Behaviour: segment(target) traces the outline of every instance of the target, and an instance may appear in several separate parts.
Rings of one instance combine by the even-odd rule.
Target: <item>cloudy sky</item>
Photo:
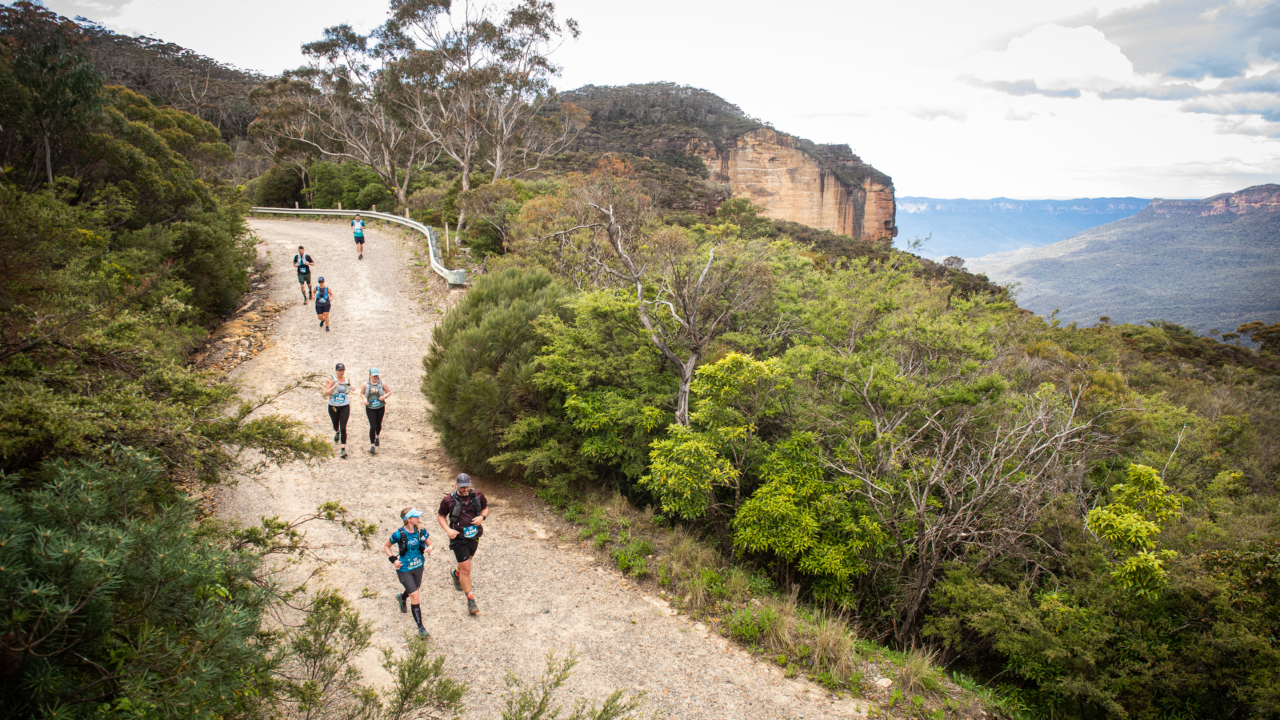
[[[865,160],[894,177],[898,194],[947,198],[1200,197],[1280,180],[1280,0],[927,0],[795,0],[785,3],[744,0],[648,0],[640,3],[558,0],[561,15],[578,19],[583,35],[555,55],[564,68],[559,88],[665,81],[707,88],[784,131],[824,143],[847,143]],[[302,63],[299,47],[338,22],[369,31],[386,17],[387,0],[45,0],[46,6],[67,16],[84,15],[120,32],[156,36],[243,68],[275,73]]]

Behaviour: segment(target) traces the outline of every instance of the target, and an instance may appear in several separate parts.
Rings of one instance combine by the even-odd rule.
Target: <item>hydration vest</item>
[[[455,491],[451,495],[454,501],[450,512],[450,526],[452,529],[459,530],[458,524],[463,506]],[[473,490],[471,497],[472,506],[475,515],[480,515],[482,511],[481,503],[478,493]]]
[[[399,556],[403,559],[408,553],[409,532],[408,534],[403,527],[398,532],[398,540]],[[430,535],[424,530],[419,528],[416,535],[419,541],[419,547],[425,555],[426,539]]]

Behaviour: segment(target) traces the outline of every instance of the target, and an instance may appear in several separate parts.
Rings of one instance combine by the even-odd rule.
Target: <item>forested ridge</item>
[[[171,46],[71,23],[27,2],[0,8],[1,338],[0,581],[7,603],[0,635],[0,678],[7,716],[409,717],[460,713],[466,690],[422,642],[385,657],[395,685],[378,691],[349,673],[349,661],[369,647],[369,627],[337,592],[285,586],[271,570],[275,558],[306,556],[305,522],[337,522],[362,539],[372,530],[334,502],[301,519],[238,528],[204,517],[187,490],[224,481],[251,456],[272,463],[325,458],[329,446],[184,360],[209,325],[234,308],[252,259],[244,217],[250,204],[395,210],[452,230],[463,245],[448,260],[479,272],[462,302],[437,326],[422,387],[447,452],[477,473],[519,478],[573,520],[625,572],[666,592],[684,612],[713,619],[750,649],[839,693],[868,694],[861,669],[872,656],[900,665],[895,692],[876,712],[905,717],[971,715],[951,687],[1006,717],[1280,717],[1280,327],[1250,322],[1222,343],[1169,323],[1066,325],[1021,311],[1006,291],[958,267],[762,216],[748,201],[729,198],[690,157],[642,152],[675,126],[721,140],[763,125],[709,92],[669,85],[554,93],[552,51],[578,29],[538,1],[446,31],[447,10],[432,3],[396,2],[389,22],[367,36],[341,25],[306,47],[307,65],[277,78],[257,78]],[[615,491],[655,527],[697,538],[657,553],[635,526],[606,519],[591,498]],[[512,717],[533,717],[567,675],[571,660],[538,686],[511,689]],[[627,717],[638,708],[617,695],[580,717]],[[450,53],[460,48],[486,60],[479,75]],[[210,80],[208,96],[190,95],[201,72]]]

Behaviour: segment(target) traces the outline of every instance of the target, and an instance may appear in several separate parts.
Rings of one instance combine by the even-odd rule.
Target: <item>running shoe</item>
[[[342,448],[340,452],[340,458],[345,459],[347,458],[347,453],[345,448]]]
[[[454,586],[457,591],[463,591],[460,582],[456,569],[451,569],[450,574],[453,581]]]
[[[325,326],[325,330],[326,332],[330,332],[330,328],[329,326]]]
[[[403,614],[408,612],[406,601],[403,593],[397,593],[395,597],[399,605],[400,612]]]
[[[479,609],[477,604],[474,599],[468,598],[467,604],[469,613],[472,615],[479,614]]]
[[[358,257],[358,259],[362,260],[363,259],[363,255],[361,253]]]
[[[374,441],[374,445],[378,447],[380,447],[380,435],[379,437],[375,437]]]
[[[324,321],[322,320],[319,321],[319,326],[322,327],[324,326]]]
[[[418,637],[425,639],[429,637],[429,633],[424,627],[418,627]]]
[[[375,455],[377,454],[377,450],[376,446],[372,445],[370,447],[370,453]]]
[[[334,436],[334,440],[333,440],[335,443],[340,441],[340,430],[339,432],[335,432]]]

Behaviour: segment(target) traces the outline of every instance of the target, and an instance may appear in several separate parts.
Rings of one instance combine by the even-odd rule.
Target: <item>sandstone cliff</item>
[[[896,237],[894,191],[891,179],[863,162],[845,145],[819,146],[768,128],[760,128],[730,139],[719,147],[704,140],[692,140],[686,151],[703,159],[710,169],[712,180],[729,184],[734,196],[746,198],[764,208],[768,217],[796,222],[858,238],[873,240]]]
[[[1257,185],[1234,193],[1225,193],[1202,200],[1153,200],[1148,209],[1152,213],[1156,215],[1204,217],[1218,215],[1242,215],[1263,212],[1273,212],[1280,211],[1280,184]]]
[[[771,219],[789,221],[859,239],[876,240],[897,236],[894,190],[891,178],[863,162],[845,145],[820,145],[771,129],[712,93],[665,82],[619,87],[585,87],[561,94],[560,101],[574,103],[590,112],[592,120],[575,144],[575,150],[589,154],[608,152],[633,156],[640,172],[656,175],[653,165],[659,164],[688,173],[702,188],[668,175],[660,179],[665,191],[660,203],[674,210],[711,214],[727,195],[745,198],[762,207]]]

